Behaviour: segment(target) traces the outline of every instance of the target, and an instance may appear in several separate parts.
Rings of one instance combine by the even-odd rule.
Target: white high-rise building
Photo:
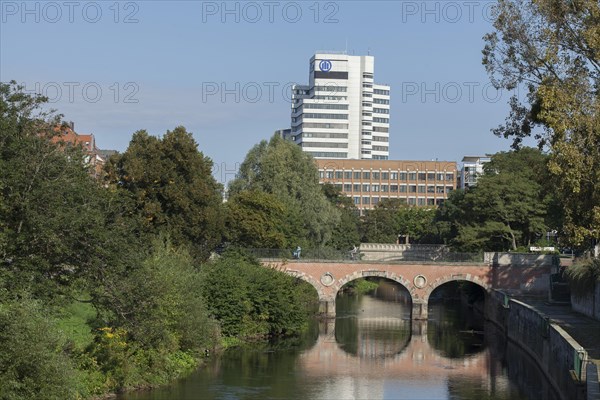
[[[389,160],[389,148],[390,86],[374,84],[374,56],[353,56],[342,53],[316,53],[310,60],[309,85],[293,85],[292,92],[291,139],[316,158],[367,159]]]

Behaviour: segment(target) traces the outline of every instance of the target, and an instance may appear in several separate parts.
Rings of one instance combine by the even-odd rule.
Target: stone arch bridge
[[[428,303],[431,293],[440,286],[451,281],[469,281],[488,291],[492,289],[500,289],[512,295],[525,294],[547,296],[550,285],[550,274],[555,267],[551,257],[534,255],[526,257],[509,254],[486,253],[483,262],[422,262],[400,261],[392,262],[338,261],[292,260],[263,260],[263,265],[276,269],[308,282],[317,290],[320,303],[320,312],[326,317],[335,317],[335,301],[339,290],[347,283],[360,278],[371,277],[379,277],[398,282],[409,291],[412,302],[412,320],[428,319]]]

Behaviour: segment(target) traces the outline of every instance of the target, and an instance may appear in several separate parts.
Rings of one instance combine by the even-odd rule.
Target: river
[[[337,318],[333,321],[315,321],[303,337],[266,344],[231,349],[214,358],[205,366],[187,378],[168,387],[146,392],[131,393],[121,396],[121,400],[262,399],[423,399],[489,400],[553,399],[552,390],[535,364],[517,348],[505,341],[501,332],[459,301],[440,301],[430,306],[429,321],[410,322],[410,305],[400,287],[386,282],[372,295],[350,296],[346,294],[337,298]]]

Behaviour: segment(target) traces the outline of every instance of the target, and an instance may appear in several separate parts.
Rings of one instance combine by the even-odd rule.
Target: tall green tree
[[[108,181],[111,186],[130,192],[135,205],[135,214],[141,221],[143,232],[156,235],[162,232],[168,233],[175,245],[187,245],[194,256],[204,258],[220,243],[223,227],[221,185],[216,182],[212,175],[212,161],[201,153],[192,135],[183,127],[178,127],[168,132],[161,138],[149,135],[146,131],[139,131],[134,134],[128,148],[123,154],[116,156],[108,166]]]
[[[245,190],[260,191],[274,195],[286,208],[284,231],[288,243],[299,244],[305,246],[318,246],[326,244],[331,239],[334,227],[339,221],[339,211],[328,202],[319,184],[318,170],[313,158],[296,145],[275,135],[269,142],[263,141],[250,150],[240,168],[237,178],[230,183],[229,190],[231,197]]]
[[[547,157],[537,150],[528,147],[517,151],[493,155],[491,161],[485,168],[485,172],[478,180],[477,185],[464,192],[460,191],[454,192],[438,211],[436,217],[436,223],[444,227],[444,231],[450,235],[449,242],[460,250],[467,251],[516,249],[520,246],[529,246],[544,235],[549,226],[549,212],[553,203],[550,192],[544,188],[545,178],[548,174],[546,168]]]
[[[90,176],[83,152],[78,148],[65,148],[51,142],[49,138],[60,133],[60,116],[39,112],[45,98],[27,95],[16,84],[0,84],[0,193],[0,274],[13,292],[27,291],[40,298],[55,301],[60,300],[59,294],[68,295],[72,285],[82,277],[115,261],[115,248],[110,246],[111,240],[104,241],[107,235],[117,239],[118,235],[110,234],[111,222],[108,213],[112,206],[109,200],[111,194],[102,190]]]
[[[434,226],[433,222],[435,214],[434,210],[428,208],[409,206],[402,202],[396,199],[386,199],[382,201],[372,210],[367,211],[362,228],[364,242],[379,243],[396,243],[399,235],[403,235],[407,236],[409,243],[431,243],[435,241],[431,238]]]
[[[330,183],[326,183],[321,185],[324,193],[329,202],[339,210],[340,214],[340,220],[334,227],[331,239],[328,243],[328,246],[341,250],[347,250],[359,245],[360,241],[360,222],[359,211],[355,206],[351,198],[343,194],[340,190]]]
[[[600,6],[597,0],[498,0],[495,10],[494,31],[485,36],[486,45],[483,51],[483,62],[496,87],[512,90],[518,87],[527,91],[524,100],[514,95],[510,102],[511,110],[505,125],[495,130],[496,135],[513,138],[514,148],[520,147],[523,139],[533,135],[541,146],[548,146],[551,154],[549,165],[564,214],[564,234],[573,245],[584,246],[589,239],[600,239]]]
[[[282,249],[295,244],[288,242],[285,235],[284,222],[286,207],[278,198],[269,193],[253,190],[246,190],[231,196],[226,204],[226,214],[225,235],[228,242],[239,247],[252,248]]]

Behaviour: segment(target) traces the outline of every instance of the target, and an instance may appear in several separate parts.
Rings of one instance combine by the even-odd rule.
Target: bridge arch
[[[438,278],[429,285],[427,286],[423,295],[423,301],[428,304],[429,298],[432,292],[439,287],[447,283],[451,282],[455,282],[466,281],[475,284],[484,289],[485,293],[489,293],[491,289],[489,285],[483,281],[477,276],[473,276],[469,274],[462,274],[458,275],[448,275]]]
[[[415,289],[414,288],[410,281],[406,279],[401,275],[388,271],[364,271],[358,270],[339,279],[338,280],[334,287],[334,293],[333,297],[336,298],[339,291],[344,285],[350,282],[361,278],[372,277],[386,278],[386,279],[394,281],[402,285],[407,291],[410,295],[411,299],[411,302],[414,302],[414,290],[411,291],[411,288]]]

